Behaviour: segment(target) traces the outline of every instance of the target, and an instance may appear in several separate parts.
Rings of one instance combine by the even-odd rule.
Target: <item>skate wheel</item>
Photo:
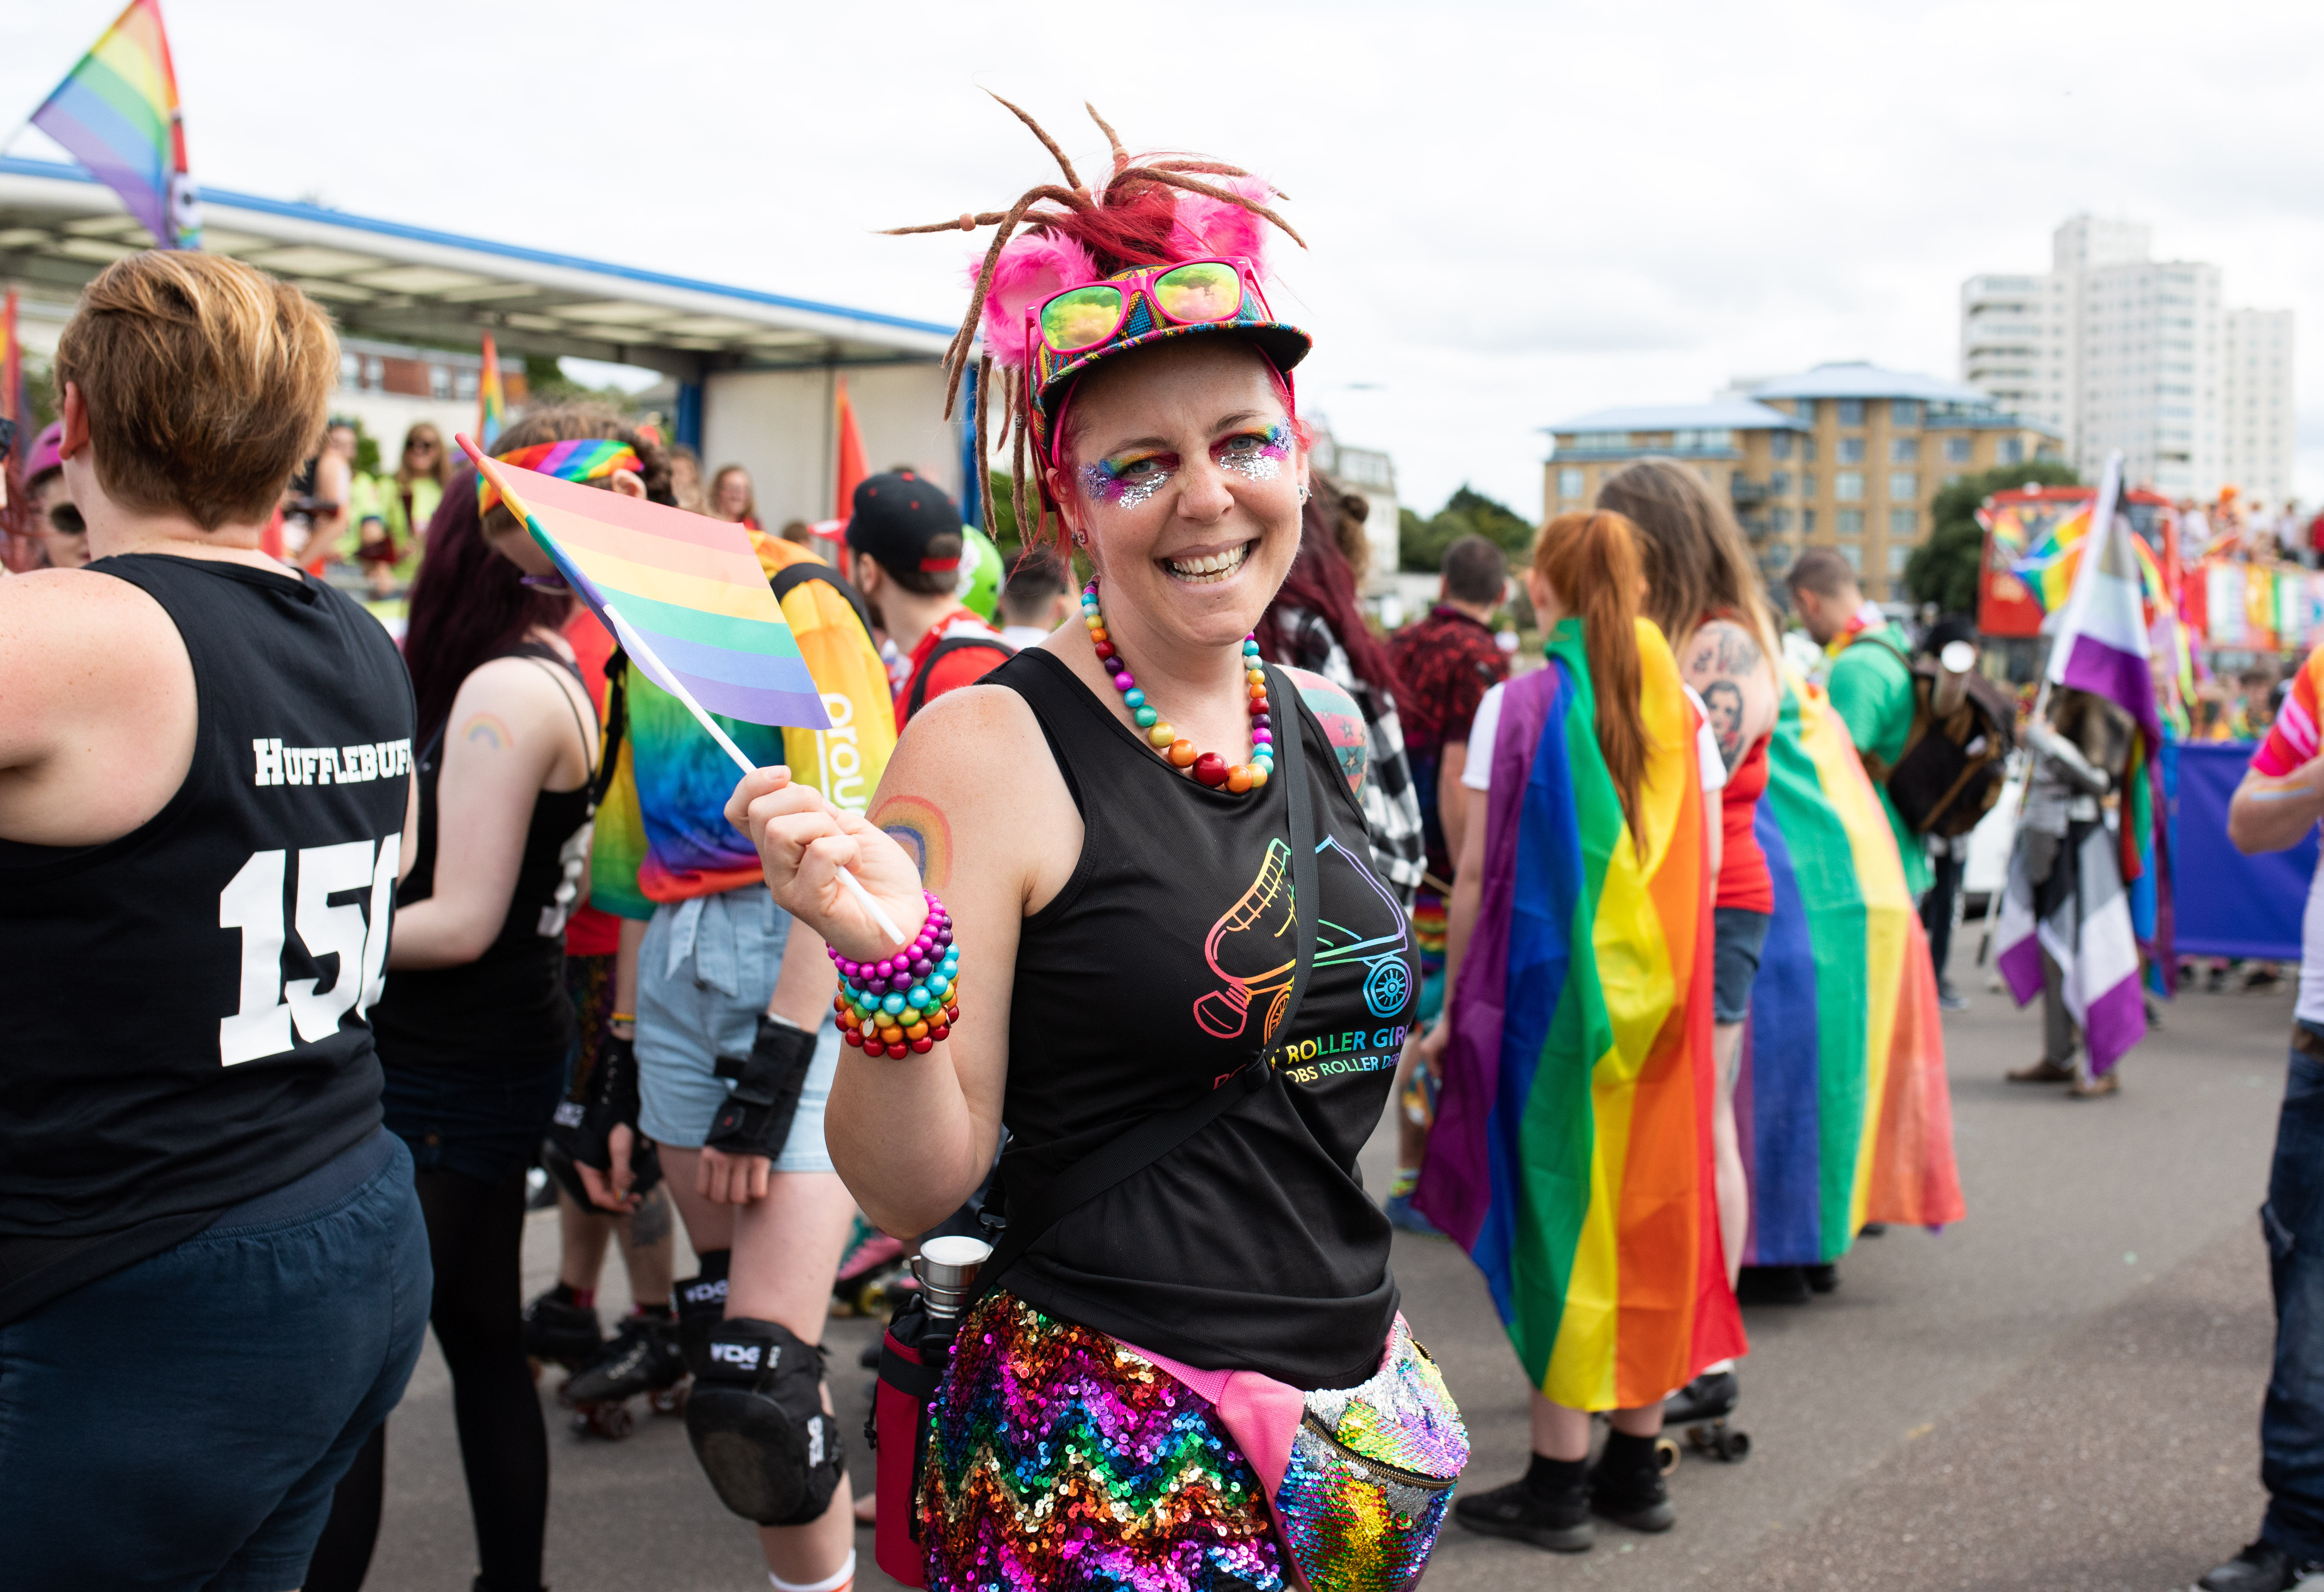
[[[1714,1450],[1721,1460],[1731,1463],[1745,1460],[1750,1452],[1751,1440],[1748,1433],[1739,1431],[1725,1431],[1720,1434],[1721,1440]]]
[[[1685,1434],[1688,1446],[1699,1451],[1709,1449],[1713,1446],[1713,1434],[1710,1426],[1703,1424],[1689,1426]]]
[[[1680,1451],[1678,1444],[1668,1437],[1658,1437],[1655,1440],[1655,1453],[1658,1470],[1665,1477],[1675,1472],[1680,1461]]]
[[[618,1440],[627,1438],[634,1431],[635,1420],[626,1403],[590,1405],[582,1417],[585,1430],[593,1435],[610,1440]]]

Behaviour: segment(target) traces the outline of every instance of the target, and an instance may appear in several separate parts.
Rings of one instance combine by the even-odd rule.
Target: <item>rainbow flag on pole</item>
[[[752,723],[823,731],[832,727],[823,699],[742,527],[495,461],[464,435],[457,439],[583,602],[618,637],[626,630],[644,639],[660,669],[632,650],[632,660],[662,689],[691,697],[708,712]]]
[[[158,0],[133,0],[30,119],[118,196],[161,248],[195,249],[202,244],[198,193],[189,171],[178,90]]]
[[[489,450],[496,445],[504,423],[504,397],[503,382],[493,337],[487,332],[483,337],[477,434],[484,448]]]
[[[26,408],[22,373],[22,349],[19,330],[19,301],[17,290],[11,286],[0,304],[0,417],[15,422],[27,432],[20,446],[27,456],[31,446],[31,417]]]
[[[1453,1026],[1439,1110],[1415,1202],[1477,1261],[1533,1385],[1559,1404],[1596,1411],[1659,1400],[1712,1361],[1744,1351],[1741,1321],[1725,1276],[1712,1179],[1711,914],[1695,728],[1673,656],[1657,630],[1638,621],[1649,762],[1634,837],[1596,743],[1594,695],[1578,621],[1566,620],[1551,633],[1548,667],[1506,686],[1492,764],[1483,901],[1451,1004]]]
[[[1758,805],[1755,831],[1767,860],[1777,902],[1754,986],[1734,1108],[1753,1201],[1747,1265],[1820,1265],[1838,1259],[1867,1220],[1937,1228],[1966,1214],[1953,1155],[1949,1089],[1935,977],[1892,833],[1848,732],[1820,688],[1789,679],[1769,750],[1769,782]]]

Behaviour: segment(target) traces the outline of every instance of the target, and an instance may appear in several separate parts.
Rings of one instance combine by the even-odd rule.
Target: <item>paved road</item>
[[[1566,1560],[1450,1530],[1427,1583],[1443,1592],[1516,1587],[1667,1587],[1699,1580],[1740,1588],[2176,1588],[2250,1537],[2258,1515],[2255,1424],[2272,1330],[2255,1210],[2262,1197],[2291,1016],[2288,996],[2186,996],[2126,1066],[2122,1095],[2089,1104],[1999,1081],[2000,1072],[2034,1054],[2035,1022],[1965,976],[1976,1006],[1947,1026],[1968,1220],[1941,1236],[1904,1231],[1858,1244],[1836,1293],[1804,1307],[1751,1311],[1743,1414],[1757,1447],[1744,1465],[1684,1462],[1674,1483],[1681,1523],[1657,1539],[1608,1528],[1593,1553]],[[750,1532],[719,1509],[692,1464],[678,1422],[655,1418],[621,1445],[553,1431],[554,1489],[547,1579],[561,1592],[764,1587]],[[1476,1441],[1471,1481],[1491,1486],[1517,1473],[1526,1450],[1524,1387],[1472,1267],[1447,1244],[1398,1236],[1396,1263],[1409,1317],[1444,1367]],[[391,1428],[388,1513],[371,1586],[392,1592],[465,1588],[475,1561],[445,1376],[432,1347]],[[555,1230],[543,1216],[528,1235],[528,1293],[550,1279]],[[861,1425],[867,1377],[848,1368],[834,1377],[844,1414]],[[850,1368],[870,1323],[834,1323],[834,1367]],[[1368,1177],[1385,1176],[1386,1133],[1367,1152]],[[862,1588],[884,1587],[863,1536]]]

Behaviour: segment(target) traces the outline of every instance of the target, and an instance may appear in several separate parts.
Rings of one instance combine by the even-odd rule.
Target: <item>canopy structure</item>
[[[753,473],[762,520],[830,516],[833,379],[844,370],[873,467],[909,462],[957,495],[962,470],[958,428],[943,421],[939,359],[954,332],[950,326],[634,268],[238,192],[204,188],[205,248],[247,261],[292,282],[329,308],[349,341],[474,352],[490,332],[505,362],[529,354],[578,357],[659,370],[672,380],[673,430],[712,466],[739,461]],[[75,165],[0,156],[0,281],[20,288],[34,347],[42,324],[60,325],[81,287],[115,259],[151,245],[145,231],[109,190]]]

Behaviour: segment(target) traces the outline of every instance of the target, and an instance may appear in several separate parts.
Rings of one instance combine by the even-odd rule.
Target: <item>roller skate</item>
[[[1739,1383],[1730,1365],[1705,1371],[1665,1401],[1663,1414],[1665,1429],[1683,1428],[1688,1446],[1726,1462],[1738,1462],[1749,1455],[1751,1441],[1748,1433],[1731,1428],[1729,1420],[1739,1400]]]
[[[858,1213],[833,1285],[834,1317],[862,1316],[885,1317],[912,1285],[902,1241],[880,1231]]]
[[[572,1289],[561,1283],[532,1300],[523,1311],[521,1341],[537,1381],[544,1364],[554,1363],[572,1372],[595,1359],[604,1349],[605,1339],[595,1307],[579,1303]]]
[[[626,1318],[602,1355],[567,1380],[558,1395],[573,1411],[573,1429],[577,1432],[619,1440],[635,1429],[628,1401],[643,1393],[655,1413],[681,1413],[687,1395],[687,1368],[675,1321],[668,1316],[639,1313]]]

